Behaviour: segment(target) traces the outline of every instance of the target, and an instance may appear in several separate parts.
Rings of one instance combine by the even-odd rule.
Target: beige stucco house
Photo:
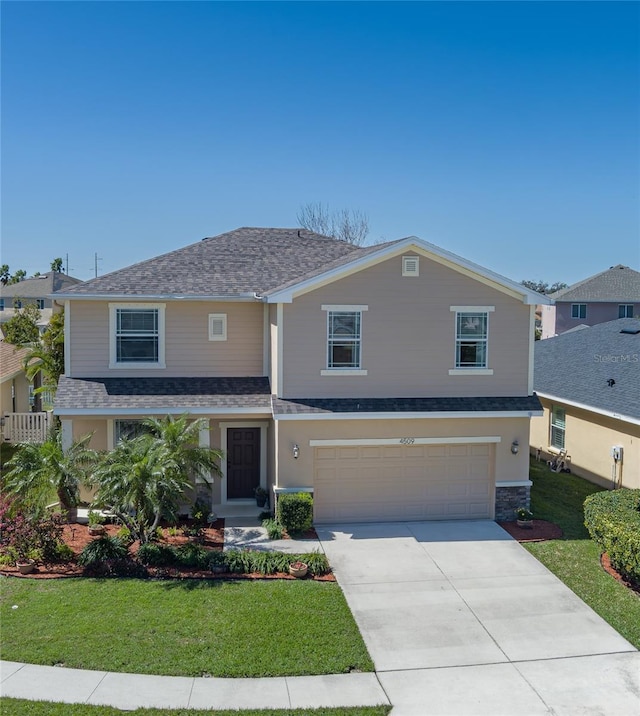
[[[274,494],[295,489],[313,491],[316,522],[476,518],[513,519],[513,507],[527,502],[529,493],[528,452],[530,420],[543,412],[533,389],[534,310],[547,299],[518,284],[415,237],[369,247],[357,247],[300,229],[243,228],[223,234],[70,288],[55,296],[65,302],[65,374],[60,381],[54,411],[61,419],[66,442],[93,430],[95,448],[111,448],[145,416],[184,413],[207,418],[210,429],[202,432],[201,442],[224,450],[223,479],[214,485],[212,509],[250,500],[258,483]]]
[[[562,453],[570,470],[580,476],[606,487],[640,488],[640,319],[624,318],[570,332],[536,343],[534,387],[543,405],[544,414],[531,420],[531,449],[546,459],[553,460]]]

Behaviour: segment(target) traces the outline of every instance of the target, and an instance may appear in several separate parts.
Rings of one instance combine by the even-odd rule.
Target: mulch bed
[[[240,574],[236,573],[214,573],[186,567],[150,567],[147,570],[151,578],[166,579],[242,579],[246,580],[269,579],[297,579],[287,573],[279,573],[272,575],[266,575],[259,573]],[[27,575],[20,574],[16,566],[4,564],[0,569],[2,575],[28,579],[53,579],[85,576],[83,568],[74,561],[64,563],[50,563],[37,565],[34,571]],[[88,525],[73,523],[64,526],[62,540],[71,548],[76,558],[88,543],[98,538],[89,534]],[[202,528],[203,540],[198,544],[212,551],[222,551],[224,546],[224,519],[220,519],[208,526]],[[161,544],[177,546],[188,543],[191,539],[182,535],[169,535],[166,526]],[[304,578],[318,581],[335,581],[335,577],[331,574],[315,577],[310,575]],[[116,536],[120,526],[107,523],[105,527],[108,536]],[[315,530],[311,529],[296,539],[318,539]],[[130,546],[130,554],[136,555],[139,545],[137,541]]]
[[[606,572],[626,587],[640,596],[640,583],[635,582],[624,577],[620,574],[612,567],[607,553],[602,553],[600,560],[601,565]]]
[[[519,527],[516,521],[504,522],[497,523],[515,539],[520,542],[537,542],[563,538],[563,533],[561,529],[558,525],[544,520],[534,519],[530,528]]]

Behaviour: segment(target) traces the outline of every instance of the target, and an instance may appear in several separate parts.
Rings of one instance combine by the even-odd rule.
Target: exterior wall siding
[[[277,484],[281,487],[313,487],[314,451],[308,441],[317,440],[422,437],[449,437],[500,436],[502,441],[495,445],[495,481],[529,481],[529,458],[525,447],[528,443],[529,418],[478,418],[474,419],[430,419],[298,421],[278,420],[277,425],[276,448],[278,452]],[[517,455],[511,454],[511,443],[516,438],[522,447]],[[293,444],[299,444],[300,452],[298,459],[293,458]]]
[[[531,419],[531,452],[541,449],[543,458],[548,459],[558,452],[549,447],[550,415],[552,404],[564,407],[566,420],[565,447],[571,459],[571,472],[604,487],[611,488],[615,485],[612,480],[614,463],[611,455],[612,446],[623,446],[622,487],[640,489],[640,426],[632,424],[565,405],[560,401],[554,402],[547,399],[541,399],[544,407],[544,416]]]
[[[222,377],[239,376],[246,377],[263,375],[263,342],[264,328],[263,307],[261,303],[231,303],[188,301],[166,301],[165,357],[166,369],[109,368],[109,301],[74,301],[71,312],[71,377],[156,377],[163,376],[184,377],[217,376]],[[208,316],[211,312],[227,314],[227,341],[208,341]]]
[[[572,328],[582,324],[590,326],[618,319],[618,312],[620,303],[628,304],[628,301],[622,302],[581,302],[577,301],[567,302],[556,302],[555,323],[555,334],[560,334]],[[582,319],[571,318],[571,308],[574,303],[586,303],[586,317]],[[640,302],[633,303],[633,316],[640,316]]]
[[[284,384],[277,392],[283,397],[349,397],[506,396],[527,395],[528,385],[529,307],[502,292],[420,256],[420,277],[401,277],[402,257],[398,256],[294,299],[293,303],[284,305]],[[368,375],[322,376],[321,371],[327,368],[327,312],[322,310],[322,305],[368,305],[368,310],[362,314],[362,367]],[[448,375],[455,366],[455,314],[449,308],[454,305],[495,306],[495,311],[489,314],[488,368],[493,369],[493,375]]]

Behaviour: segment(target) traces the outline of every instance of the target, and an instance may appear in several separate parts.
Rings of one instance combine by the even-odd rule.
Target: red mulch
[[[553,523],[543,520],[533,519],[531,528],[527,528],[519,527],[516,521],[504,522],[498,522],[500,526],[519,542],[536,542],[562,538],[563,533],[560,527]]]
[[[289,574],[279,573],[272,575],[265,575],[257,573],[243,574],[230,573],[214,574],[212,572],[183,567],[147,567],[149,574],[152,578],[175,579],[296,579]],[[83,568],[74,561],[65,563],[50,563],[37,565],[33,573],[22,575],[15,566],[3,565],[0,569],[1,575],[32,579],[46,579],[83,576]],[[64,526],[63,540],[71,549],[76,557],[88,543],[98,538],[89,534],[88,525],[73,523]],[[203,540],[200,544],[207,549],[222,551],[224,544],[224,519],[219,519],[207,527],[202,528]],[[181,535],[170,536],[165,526],[162,544],[178,546],[189,542],[191,538]],[[307,579],[318,581],[336,581],[332,573],[324,576],[313,577],[309,575]],[[115,536],[121,527],[108,523],[105,527],[108,535]],[[298,538],[305,539],[317,539],[317,534],[313,528]],[[135,555],[140,544],[135,541],[130,547],[131,554]]]
[[[601,565],[606,572],[629,589],[640,595],[640,584],[622,576],[611,565],[609,557],[607,553],[602,553],[600,560]]]

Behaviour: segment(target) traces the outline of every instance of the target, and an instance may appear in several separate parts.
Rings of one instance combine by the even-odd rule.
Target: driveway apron
[[[640,653],[493,521],[473,521],[324,525],[316,530],[373,659],[381,683],[394,707],[392,715],[465,714],[599,714],[617,716],[640,713]]]

